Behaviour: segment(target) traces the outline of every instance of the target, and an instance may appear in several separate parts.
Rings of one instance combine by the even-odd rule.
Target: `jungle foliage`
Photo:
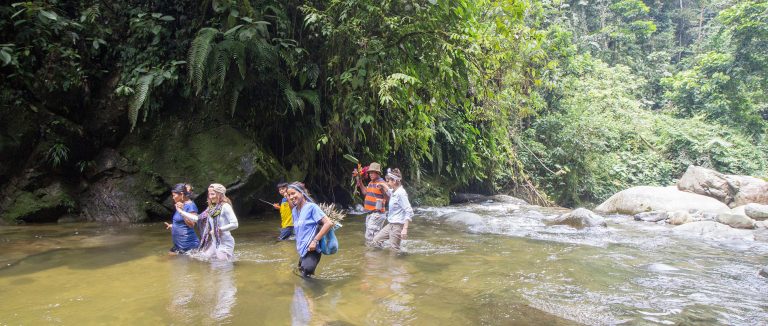
[[[400,167],[414,184],[427,178],[453,190],[508,191],[542,202],[553,201],[567,205],[598,201],[625,187],[643,184],[668,185],[692,163],[731,173],[766,175],[766,143],[768,47],[768,2],[761,0],[538,0],[534,1],[454,0],[310,0],[98,1],[94,0],[60,1],[25,1],[0,5],[1,114],[43,110],[63,121],[84,122],[106,108],[119,108],[122,134],[144,126],[147,120],[161,114],[183,115],[191,109],[230,117],[230,122],[270,150],[285,168],[303,170],[309,183],[330,188],[345,183],[350,169],[341,156],[347,154]],[[76,150],[78,143],[50,126],[42,129],[52,167],[85,165],[93,154]],[[13,143],[16,136],[6,132],[2,144]]]

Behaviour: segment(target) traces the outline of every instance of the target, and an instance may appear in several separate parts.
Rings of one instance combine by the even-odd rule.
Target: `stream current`
[[[349,215],[337,233],[341,245],[338,254],[321,258],[316,279],[303,280],[291,272],[297,261],[294,241],[277,242],[279,218],[275,213],[241,221],[240,228],[234,231],[236,261],[232,263],[209,263],[182,256],[167,256],[172,240],[162,223],[120,225],[74,224],[15,226],[0,227],[0,325],[81,324],[149,324],[322,325],[657,325],[768,325],[768,279],[757,274],[768,262],[768,243],[745,238],[721,239],[686,237],[672,231],[670,226],[635,221],[625,216],[608,216],[608,227],[577,230],[564,226],[545,226],[541,219],[561,214],[562,209],[487,203],[434,208],[418,208],[401,255],[363,246],[363,216]],[[481,219],[463,218],[454,212],[473,212]]]

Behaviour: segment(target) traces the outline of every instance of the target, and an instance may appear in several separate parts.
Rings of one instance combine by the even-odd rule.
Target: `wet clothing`
[[[281,228],[293,227],[292,210],[287,199],[283,198],[281,201],[279,210],[281,218]]]
[[[186,224],[182,215],[177,211],[175,211],[172,220],[172,236],[173,246],[170,251],[174,252],[183,253],[187,252],[189,250],[198,248],[199,244],[199,241],[194,229]],[[197,213],[198,209],[194,202],[190,201],[184,203],[183,210],[189,213]]]
[[[308,251],[308,246],[320,229],[322,218],[326,216],[319,206],[311,202],[307,201],[303,205],[299,211],[299,207],[294,207],[292,211],[293,216],[297,218],[294,219],[294,229],[296,233],[296,246],[299,257],[304,257]]]
[[[372,241],[372,246],[382,248],[384,245],[384,241],[389,240],[389,246],[394,250],[399,251],[402,238],[401,233],[404,227],[406,221],[411,221],[414,214],[404,187],[400,186],[390,194],[389,209],[387,216],[388,224],[376,233]]]
[[[199,252],[206,258],[214,258],[222,260],[230,260],[234,259],[234,250],[235,242],[231,232],[239,226],[237,218],[231,205],[226,202],[213,208],[209,208],[202,214],[199,222],[202,229],[202,238]]]
[[[384,225],[386,221],[386,215],[382,213],[375,212],[371,212],[366,216],[365,231],[365,238],[366,244],[369,244],[373,239],[376,234],[381,230]]]
[[[389,239],[389,246],[396,251],[400,251],[400,244],[402,240],[402,236],[401,233],[405,225],[401,223],[390,223],[385,226],[374,237],[372,242],[372,246],[380,248],[384,248],[384,242]]]
[[[288,240],[294,233],[294,227],[292,226],[288,226],[288,227],[280,229],[280,234],[278,237],[279,240]]]
[[[318,264],[322,256],[321,252],[315,251],[307,252],[304,256],[299,259],[298,268],[300,273],[302,277],[307,277],[314,274]]]
[[[364,201],[364,209],[369,212],[373,212],[375,211],[382,212],[386,212],[386,203],[384,190],[380,189],[378,185],[382,185],[386,182],[381,177],[376,180],[370,182],[366,188],[366,191]],[[376,204],[377,200],[382,200],[381,209],[376,210]]]

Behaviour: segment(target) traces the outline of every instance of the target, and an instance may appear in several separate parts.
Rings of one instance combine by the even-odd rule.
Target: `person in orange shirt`
[[[383,226],[386,221],[386,208],[389,197],[387,193],[387,188],[385,180],[381,177],[381,165],[376,162],[372,162],[368,168],[367,173],[371,181],[364,187],[360,176],[356,177],[358,187],[365,196],[363,205],[364,209],[368,214],[366,217],[366,225],[365,236],[366,244],[370,245],[374,236]]]

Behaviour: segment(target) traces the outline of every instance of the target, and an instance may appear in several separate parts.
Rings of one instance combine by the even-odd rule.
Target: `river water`
[[[608,217],[608,227],[578,230],[562,226],[544,226],[542,218],[563,212],[557,209],[492,203],[418,209],[402,254],[396,256],[387,251],[366,249],[362,241],[363,225],[361,216],[349,216],[339,232],[340,253],[322,258],[316,279],[306,281],[291,273],[296,261],[295,242],[275,242],[279,218],[276,213],[242,221],[240,228],[234,231],[237,261],[233,263],[208,263],[181,256],[167,256],[171,236],[161,223],[111,226],[88,224],[41,225],[0,227],[0,324],[139,324],[368,325],[646,325],[768,325],[768,279],[758,276],[759,269],[768,263],[768,244],[748,238],[706,239],[677,235],[669,226],[633,221],[627,217]],[[445,218],[455,211],[475,212],[481,219]]]

